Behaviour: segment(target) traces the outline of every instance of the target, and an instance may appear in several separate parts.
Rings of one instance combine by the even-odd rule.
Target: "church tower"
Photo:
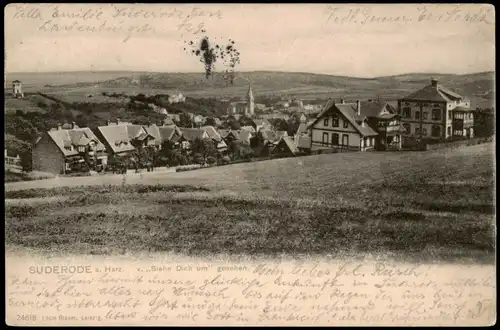
[[[247,112],[250,117],[254,116],[254,107],[255,109],[254,99],[251,82],[249,82],[249,88],[247,96]]]

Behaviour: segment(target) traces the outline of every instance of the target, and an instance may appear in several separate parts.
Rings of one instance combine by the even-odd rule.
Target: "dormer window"
[[[85,152],[85,146],[78,146],[78,152]]]

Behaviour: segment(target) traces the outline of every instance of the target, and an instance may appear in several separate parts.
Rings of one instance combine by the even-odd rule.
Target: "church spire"
[[[250,80],[249,81],[249,87],[247,95],[247,102],[248,114],[249,116],[253,116],[254,114],[254,107],[255,109],[254,98],[252,88],[252,84]]]

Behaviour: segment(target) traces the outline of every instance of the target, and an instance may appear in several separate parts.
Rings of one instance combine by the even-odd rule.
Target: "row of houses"
[[[401,149],[403,144],[409,145],[421,142],[436,142],[459,138],[473,138],[475,134],[474,129],[474,110],[469,99],[443,86],[435,79],[431,79],[430,84],[398,101],[397,108],[382,100],[375,100],[348,102],[329,100],[315,119],[306,127],[311,140],[311,150],[333,149],[366,151],[372,149]]]
[[[126,156],[138,148],[151,147],[160,150],[164,142],[169,141],[175,146],[183,150],[189,151],[192,142],[198,139],[211,139],[218,152],[223,154],[227,151],[229,142],[236,141],[249,144],[257,135],[266,137],[266,143],[270,142],[275,143],[282,136],[284,132],[274,132],[272,126],[267,120],[257,119],[253,120],[251,125],[242,127],[238,130],[219,130],[212,126],[205,126],[198,128],[181,128],[175,125],[158,125],[154,124],[146,125],[138,125],[116,119],[115,121],[107,121],[105,125],[99,127],[94,131],[87,127],[78,127],[75,123],[59,125],[42,135],[36,142],[32,150],[32,160],[33,170],[61,174],[80,170],[89,167],[102,167],[107,165],[110,156]]]
[[[352,102],[328,100],[316,117],[310,121],[302,114],[297,131],[290,137],[286,131],[275,131],[268,119],[253,119],[250,125],[242,127],[238,130],[220,130],[212,126],[204,126],[197,128],[180,128],[175,125],[136,125],[119,121],[107,122],[105,126],[98,127],[95,134],[88,128],[80,128],[74,124],[59,127],[48,132],[39,139],[33,149],[33,169],[46,172],[63,173],[77,169],[79,165],[94,161],[97,166],[106,164],[109,155],[124,155],[140,147],[153,146],[159,149],[165,141],[170,141],[182,149],[189,149],[192,142],[197,139],[211,138],[219,152],[224,153],[233,140],[248,144],[262,155],[296,155],[300,153],[335,149],[341,151],[364,151],[376,149],[389,150],[400,150],[405,142],[428,140],[440,141],[455,138],[473,138],[474,111],[468,99],[440,85],[434,78],[429,85],[399,100],[397,108],[382,99]]]

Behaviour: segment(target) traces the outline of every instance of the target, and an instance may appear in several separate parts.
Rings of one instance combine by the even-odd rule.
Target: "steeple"
[[[252,88],[252,84],[250,80],[249,82],[249,87],[247,95],[247,104],[248,114],[249,116],[253,116],[254,114],[254,107],[255,109],[254,98]]]

